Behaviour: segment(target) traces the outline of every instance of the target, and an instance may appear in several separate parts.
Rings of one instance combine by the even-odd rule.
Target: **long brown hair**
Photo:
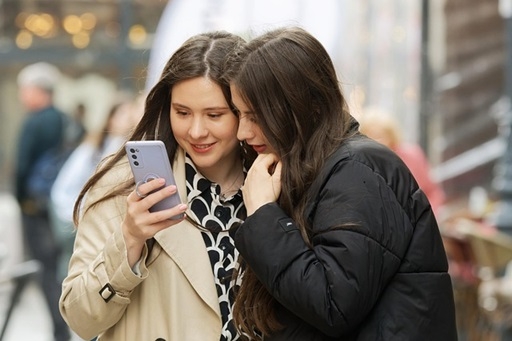
[[[204,76],[215,82],[221,87],[227,102],[231,105],[231,95],[228,81],[224,75],[228,68],[228,57],[240,48],[245,42],[241,37],[224,31],[215,31],[196,35],[188,39],[170,58],[166,65],[158,82],[151,90],[146,98],[144,113],[140,121],[129,138],[131,140],[149,140],[158,139],[164,141],[170,161],[174,159],[178,148],[178,144],[171,131],[170,116],[171,90],[175,84],[183,80]],[[124,148],[120,148],[118,152],[104,162],[93,176],[87,182],[79,195],[75,204],[73,217],[75,225],[78,225],[83,200],[86,193],[112,168],[126,155]],[[113,188],[106,196],[91,204],[86,210],[101,202],[118,195],[127,195],[134,185],[133,178]],[[235,112],[233,106],[231,111]]]
[[[282,162],[282,191],[277,203],[296,222],[306,243],[311,246],[311,230],[304,213],[308,197],[308,190],[324,163],[325,159],[337,149],[347,134],[352,120],[338,81],[334,66],[327,52],[318,40],[301,28],[292,27],[273,30],[252,40],[239,54],[240,62],[230,79],[251,109],[264,134]],[[254,338],[258,338],[258,334],[268,335],[282,328],[275,313],[276,302],[247,264],[234,308],[234,316],[237,326],[245,333]]]

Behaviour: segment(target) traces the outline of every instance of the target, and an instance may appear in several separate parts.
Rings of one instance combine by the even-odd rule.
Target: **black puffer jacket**
[[[453,295],[445,252],[436,221],[427,199],[404,164],[392,151],[361,135],[356,135],[345,142],[336,153],[329,158],[310,191],[311,200],[306,212],[315,234],[312,249],[306,245],[293,220],[275,203],[262,206],[244,222],[236,233],[235,240],[237,248],[271,293],[282,304],[278,309],[279,319],[286,325],[285,329],[266,340],[428,340],[445,341],[457,339]]]

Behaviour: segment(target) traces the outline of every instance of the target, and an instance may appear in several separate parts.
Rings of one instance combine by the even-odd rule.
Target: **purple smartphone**
[[[159,178],[164,178],[166,182],[164,186],[176,185],[174,177],[167,153],[164,143],[159,140],[148,140],[144,141],[129,141],[125,143],[125,148],[129,161],[131,169],[135,179],[135,183],[144,183]],[[149,209],[151,212],[163,210],[174,207],[182,202],[177,191],[175,194],[162,200],[154,205]],[[172,219],[179,219],[183,218],[183,214],[172,217]]]

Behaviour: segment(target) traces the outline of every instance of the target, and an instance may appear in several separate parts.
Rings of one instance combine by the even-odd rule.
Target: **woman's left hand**
[[[277,200],[281,191],[281,170],[282,164],[276,155],[272,153],[268,154],[259,154],[247,174],[242,190],[244,201],[247,211],[248,216],[255,212],[260,207],[266,204]]]

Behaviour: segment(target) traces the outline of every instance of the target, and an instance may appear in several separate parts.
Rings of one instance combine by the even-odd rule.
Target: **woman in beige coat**
[[[243,221],[246,216],[240,189],[252,158],[236,138],[238,119],[230,102],[229,85],[224,77],[230,56],[244,40],[227,32],[215,32],[195,36],[186,41],[170,58],[159,81],[147,96],[144,115],[129,140],[163,140],[174,170],[177,186],[163,187],[159,179],[135,187],[125,150],[121,150],[104,162],[83,189],[75,206],[76,240],[60,302],[61,313],[71,328],[82,338],[89,339],[98,336],[98,340],[179,340],[224,341],[240,339],[232,322],[233,291],[239,285],[231,277],[238,258],[229,230]],[[159,212],[150,212],[148,208],[177,191],[184,204]],[[187,217],[178,221],[167,219],[184,212]]]

